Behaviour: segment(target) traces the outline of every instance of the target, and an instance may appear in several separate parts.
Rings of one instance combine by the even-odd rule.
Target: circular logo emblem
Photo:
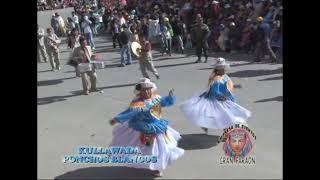
[[[252,140],[250,134],[245,130],[241,128],[236,128],[226,133],[225,140],[225,142],[223,146],[223,149],[227,157],[244,157],[248,155],[252,149],[253,147]]]

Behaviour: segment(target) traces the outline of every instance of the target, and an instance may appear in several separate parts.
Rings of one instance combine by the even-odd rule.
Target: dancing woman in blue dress
[[[181,104],[180,108],[187,120],[193,124],[200,127],[207,133],[208,128],[217,129],[224,129],[229,127],[235,124],[246,124],[246,120],[251,116],[251,112],[237,104],[235,101],[235,98],[232,92],[234,88],[232,80],[228,76],[225,72],[225,68],[230,65],[226,63],[224,58],[218,58],[218,62],[214,65],[214,69],[209,79],[208,88],[207,90],[199,94],[199,93],[187,100]]]

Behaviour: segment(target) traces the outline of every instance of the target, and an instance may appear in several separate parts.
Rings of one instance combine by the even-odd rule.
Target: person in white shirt
[[[122,14],[119,14],[119,18],[120,32],[121,32],[125,29],[123,28],[122,28],[125,23],[126,25],[126,21],[124,17],[124,13],[120,13]]]
[[[79,19],[77,15],[76,15],[74,11],[72,13],[72,18],[75,24],[75,27],[79,30],[77,31],[81,32],[79,24]]]
[[[37,58],[38,62],[41,62],[40,56],[40,52],[43,58],[44,62],[47,62],[48,57],[46,56],[48,56],[46,50],[44,42],[44,39],[45,33],[43,28],[40,28],[39,24],[38,26],[38,30],[37,35],[38,40],[37,43],[38,47],[37,45]]]
[[[157,35],[162,32],[159,32],[160,30],[159,20],[158,17],[153,17],[153,19],[150,19],[149,22],[149,31],[148,36],[149,34],[149,39],[154,39],[152,38],[159,36]]]
[[[55,13],[55,19],[57,20],[58,24],[58,30],[60,38],[61,36],[65,36],[66,35],[65,24],[65,23],[62,17],[57,13]]]
[[[95,44],[94,44],[92,31],[90,25],[91,24],[93,23],[88,19],[88,16],[84,16],[83,21],[81,25],[81,26],[84,30],[84,34],[90,45],[93,51],[95,48]]]

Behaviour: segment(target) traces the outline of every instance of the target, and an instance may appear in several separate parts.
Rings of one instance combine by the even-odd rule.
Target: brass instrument
[[[142,48],[140,44],[138,42],[134,41],[133,43],[132,41],[131,48],[131,49],[134,55],[138,58],[141,56],[141,48]]]

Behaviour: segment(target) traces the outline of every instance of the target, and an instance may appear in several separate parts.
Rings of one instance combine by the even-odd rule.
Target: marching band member
[[[73,50],[77,47],[81,46],[80,45],[79,39],[81,36],[78,30],[79,29],[74,28],[71,30],[71,34],[68,40],[68,47],[72,49]]]
[[[50,63],[52,68],[52,71],[54,71],[55,67],[58,71],[59,70],[61,69],[60,64],[59,51],[58,44],[62,42],[61,41],[57,36],[57,35],[52,32],[52,28],[47,28],[47,34],[45,37],[45,44],[48,56],[49,56]]]
[[[218,58],[218,62],[214,66],[213,72],[210,77],[208,85],[209,87],[206,91],[201,94],[198,94],[186,101],[180,106],[181,110],[187,119],[194,124],[202,128],[207,134],[208,128],[219,129],[224,129],[229,127],[235,124],[246,124],[246,120],[251,116],[251,112],[237,104],[235,100],[234,96],[232,92],[234,88],[231,80],[225,72],[225,68],[230,65],[226,63],[224,58]]]
[[[78,63],[77,67],[79,72],[80,72],[82,80],[83,90],[85,95],[89,95],[89,86],[87,78],[88,75],[90,77],[90,81],[91,87],[90,91],[98,91],[102,93],[104,92],[97,88],[97,75],[95,71],[95,67],[92,63],[91,65],[91,60],[94,56],[93,54],[90,46],[87,46],[87,41],[84,37],[80,37],[79,42],[80,40],[80,47],[76,47],[73,52],[72,57],[73,61]],[[82,69],[80,68],[84,68],[84,70]]]
[[[158,80],[160,77],[157,70],[156,69],[153,64],[151,50],[151,43],[145,39],[146,38],[142,35],[139,37],[141,45],[139,61],[140,67],[140,69],[142,73],[143,77],[148,78],[149,78],[149,76],[146,71],[146,69],[150,70],[155,75]]]
[[[168,120],[162,117],[162,112],[161,108],[173,105],[176,99],[173,93],[171,89],[168,96],[163,97],[155,93],[157,86],[147,78],[142,78],[136,86],[134,91],[136,96],[130,104],[128,108],[110,121],[111,126],[117,123],[121,123],[113,129],[113,138],[110,146],[125,146],[138,147],[143,155],[157,156],[157,163],[139,163],[127,164],[127,166],[138,168],[144,168],[152,170],[154,176],[158,177],[162,176],[161,170],[165,169],[169,165],[170,165],[176,160],[184,154],[184,150],[178,147],[177,146],[177,141],[181,138],[180,134],[168,125]]]

